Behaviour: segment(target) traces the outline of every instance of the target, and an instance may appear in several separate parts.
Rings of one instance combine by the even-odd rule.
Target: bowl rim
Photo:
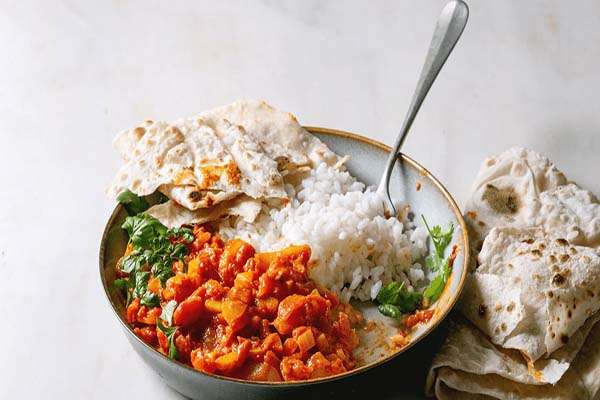
[[[107,222],[102,235],[99,252],[99,272],[106,299],[117,319],[125,330],[127,334],[156,356],[161,357],[173,366],[182,368],[205,377],[243,385],[266,387],[287,387],[302,386],[330,382],[350,377],[367,371],[382,365],[394,359],[411,348],[427,336],[440,325],[454,307],[464,287],[468,270],[470,254],[470,247],[467,226],[459,207],[453,197],[439,180],[424,167],[404,153],[400,153],[401,162],[405,163],[419,172],[421,176],[429,180],[439,190],[450,206],[460,226],[464,245],[463,252],[463,261],[461,278],[455,294],[436,320],[424,330],[422,334],[412,340],[406,345],[394,352],[376,361],[337,375],[300,381],[274,382],[257,382],[223,376],[198,370],[176,360],[170,358],[153,348],[136,335],[120,314],[109,292],[109,285],[104,274],[105,256],[106,245],[109,233],[113,226],[115,220],[123,207],[120,203],[116,205]],[[335,129],[312,126],[303,126],[308,132],[337,137],[346,138],[372,146],[389,153],[392,149],[383,143],[373,139],[354,133]]]

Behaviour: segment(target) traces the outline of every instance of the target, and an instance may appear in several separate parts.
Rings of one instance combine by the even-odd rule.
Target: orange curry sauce
[[[134,299],[126,309],[126,317],[137,336],[164,354],[168,354],[169,342],[163,331],[156,327],[164,305],[174,299],[177,303],[173,316],[173,326],[177,327],[174,339],[178,360],[199,370],[220,375],[255,381],[292,381],[323,377],[345,372],[356,367],[352,353],[359,343],[354,327],[363,317],[350,306],[339,302],[335,295],[315,286],[307,277],[307,266],[311,249],[307,246],[292,246],[277,252],[257,253],[250,244],[237,239],[224,243],[220,237],[197,225],[194,229],[195,240],[188,247],[189,253],[184,262],[174,262],[173,269],[175,275],[168,279],[163,287],[158,279],[151,277],[147,288],[161,297],[161,307],[150,308],[140,305],[139,299]]]

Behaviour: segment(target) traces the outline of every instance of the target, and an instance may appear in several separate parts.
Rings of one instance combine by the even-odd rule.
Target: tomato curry
[[[251,245],[238,239],[226,242],[203,226],[195,226],[188,242],[179,241],[188,248],[184,256],[172,262],[168,280],[151,271],[141,277],[148,283],[143,296],[128,296],[126,319],[138,337],[162,353],[203,372],[254,381],[295,381],[330,376],[355,368],[355,361],[352,354],[359,342],[354,326],[361,321],[362,316],[349,305],[339,302],[335,295],[315,285],[306,275],[311,252],[309,246],[292,246],[276,252],[257,253]],[[118,266],[118,274],[124,282],[133,278],[120,267],[132,249],[131,244]],[[170,240],[173,244],[179,240],[172,236]]]

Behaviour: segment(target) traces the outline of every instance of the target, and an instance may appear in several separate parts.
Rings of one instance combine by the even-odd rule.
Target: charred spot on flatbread
[[[482,198],[489,206],[492,209],[497,213],[510,215],[516,213],[519,209],[520,204],[519,199],[513,188],[509,187],[500,189],[493,185],[487,184],[484,192]]]
[[[133,128],[133,134],[137,140],[141,140],[142,136],[146,133],[146,129],[147,128],[140,126]]]
[[[277,157],[275,160],[277,163],[277,168],[279,171],[283,171],[289,168],[290,162],[289,158],[285,156],[279,156],[281,157]]]
[[[557,273],[553,276],[552,281],[552,283],[557,286],[560,286],[564,284],[566,280],[566,278],[562,275],[563,274]]]
[[[202,193],[203,192],[197,191],[191,191],[188,196],[191,202],[200,202],[203,198],[204,197]]]

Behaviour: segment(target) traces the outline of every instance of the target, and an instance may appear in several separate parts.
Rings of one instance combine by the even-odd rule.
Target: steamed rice
[[[221,235],[227,239],[238,237],[250,243],[259,251],[272,251],[291,245],[308,244],[312,249],[310,277],[319,284],[330,289],[346,302],[353,298],[370,301],[376,297],[381,287],[392,281],[403,282],[409,290],[426,285],[427,276],[418,260],[426,255],[427,230],[416,226],[407,219],[407,207],[398,207],[404,210],[400,218],[385,218],[382,198],[371,188],[367,188],[348,173],[322,163],[310,172],[296,185],[286,184],[285,188],[291,201],[282,209],[265,207],[255,222],[247,223],[242,220],[222,222],[219,227]]]

